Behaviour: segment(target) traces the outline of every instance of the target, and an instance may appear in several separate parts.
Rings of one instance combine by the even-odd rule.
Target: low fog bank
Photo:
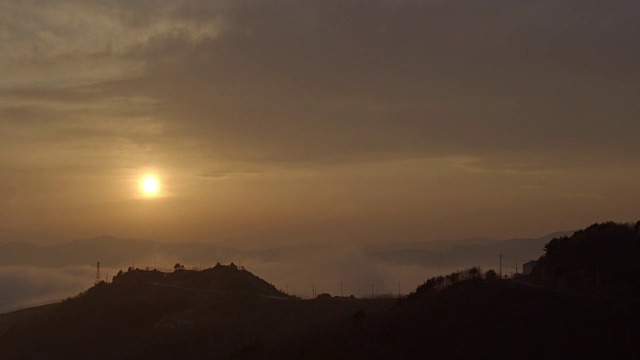
[[[58,268],[27,266],[11,266],[7,267],[0,267],[0,313],[61,301],[69,297],[73,297],[86,290],[94,284],[96,275],[96,268],[88,266],[73,266]],[[102,269],[108,271],[110,269]]]
[[[187,268],[196,270],[213,266],[218,262],[225,264],[233,262],[290,294],[311,299],[315,288],[315,294],[327,293],[338,295],[362,297],[381,296],[397,296],[399,292],[405,294],[413,290],[428,277],[450,271],[455,269],[428,269],[418,265],[392,265],[376,262],[357,249],[337,251],[319,251],[311,257],[286,260],[262,260],[254,258],[242,259],[221,259],[209,262],[180,260],[164,253],[152,258],[141,259],[135,263],[136,268],[171,272],[175,264],[179,263]],[[85,265],[53,268],[49,267],[23,266],[0,267],[0,313],[57,302],[77,295],[94,285],[96,274],[96,266]],[[100,275],[102,280],[111,281],[118,271],[126,271],[132,264],[123,263],[113,266],[101,263]]]
[[[404,293],[414,289],[432,273],[439,272],[435,269],[428,269],[415,265],[404,265],[400,266],[376,261],[359,249],[324,248],[318,250],[312,255],[304,258],[296,257],[289,260],[269,261],[260,261],[252,259],[242,262],[246,269],[263,278],[285,292],[305,298],[310,298],[314,294],[329,293],[333,295],[368,297],[375,295],[397,296],[399,283],[400,290]]]

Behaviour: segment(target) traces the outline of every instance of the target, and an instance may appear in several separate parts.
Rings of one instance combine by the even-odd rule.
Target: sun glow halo
[[[153,195],[157,193],[158,191],[159,185],[157,179],[153,177],[149,176],[150,177],[146,177],[141,181],[140,186],[144,194],[149,195]]]

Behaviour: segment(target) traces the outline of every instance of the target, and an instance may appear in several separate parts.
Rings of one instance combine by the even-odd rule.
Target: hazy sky
[[[626,221],[640,219],[640,7],[639,1],[389,0],[347,1],[343,0],[45,1],[0,1],[0,240],[79,238],[102,234],[170,241],[203,240],[242,247],[317,241],[388,242],[487,236],[492,237],[536,236],[607,220]],[[143,175],[153,174],[161,181],[158,196],[142,196],[138,186]]]

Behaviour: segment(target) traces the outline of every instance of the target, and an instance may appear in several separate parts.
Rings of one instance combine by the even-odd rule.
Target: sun
[[[157,193],[159,188],[159,184],[157,179],[156,178],[151,176],[146,176],[148,177],[144,177],[140,184],[140,187],[143,193],[147,195],[153,195]]]

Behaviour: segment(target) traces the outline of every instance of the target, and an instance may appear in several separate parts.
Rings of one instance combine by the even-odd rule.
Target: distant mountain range
[[[248,261],[268,263],[297,263],[313,257],[324,257],[329,259],[341,249],[340,245],[314,244],[305,244],[261,250],[245,251],[212,244],[194,242],[182,243],[164,243],[143,239],[123,239],[109,236],[98,237],[78,240],[62,244],[48,246],[17,242],[12,242],[0,245],[0,266],[20,266],[59,267],[79,265],[95,265],[96,260],[110,267],[153,267],[159,259],[165,267],[170,263],[179,262],[188,266],[212,265],[218,262],[224,263]],[[391,264],[412,264],[430,268],[481,266],[497,264],[501,252],[505,266],[536,259],[543,254],[544,245],[555,237],[571,235],[573,231],[562,231],[538,238],[520,238],[501,241],[486,239],[474,239],[449,241],[396,243],[369,245],[357,248],[356,251],[373,260]]]
[[[446,242],[431,243],[427,242],[420,242],[401,244],[388,244],[381,246],[371,246],[366,249],[368,256],[378,260],[396,264],[416,264],[429,268],[460,268],[470,266],[494,267],[499,265],[501,253],[505,268],[515,268],[515,266],[531,260],[536,260],[543,254],[545,244],[554,238],[573,234],[573,231],[561,231],[537,238],[519,238],[502,241],[494,241],[487,239],[476,239],[453,241],[448,248]]]
[[[23,265],[45,267],[58,267],[78,265],[95,265],[96,260],[112,266],[145,266],[135,262],[145,260],[149,266],[148,260],[158,256],[169,254],[183,262],[194,260],[200,260],[206,255],[208,259],[219,258],[223,261],[229,258],[237,257],[238,251],[218,246],[200,243],[166,244],[144,239],[122,239],[110,236],[100,236],[95,238],[83,239],[57,245],[46,246],[15,242],[0,245],[0,266]]]

